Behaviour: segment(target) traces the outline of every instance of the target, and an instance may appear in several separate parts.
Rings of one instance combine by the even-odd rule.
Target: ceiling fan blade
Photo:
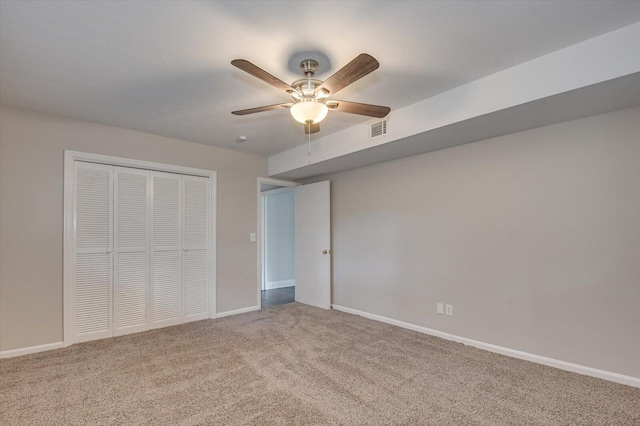
[[[231,64],[238,68],[259,79],[277,88],[286,92],[289,91],[295,91],[292,87],[250,62],[246,60],[242,59],[237,59],[232,61],[231,60]]]
[[[292,103],[285,103],[281,104],[277,104],[259,107],[241,110],[233,111],[232,114],[237,115],[246,115],[266,111],[272,110],[276,109],[289,108],[294,104]]]
[[[382,118],[389,114],[390,110],[389,107],[367,104],[338,100],[331,100],[326,102],[327,107],[331,110],[347,113],[362,115],[372,117]]]
[[[326,89],[330,94],[334,94],[345,87],[351,84],[375,70],[380,66],[379,62],[369,54],[362,53],[342,68],[335,73],[320,85],[317,90]]]
[[[320,127],[319,123],[314,123],[316,124],[309,124],[311,125],[304,124],[305,134],[307,134],[312,133],[310,134],[316,133],[320,131]]]

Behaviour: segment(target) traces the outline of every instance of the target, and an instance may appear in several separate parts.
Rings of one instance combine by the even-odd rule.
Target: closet
[[[207,177],[77,161],[73,162],[73,238],[74,242],[73,293],[73,341],[78,342],[126,334],[208,318],[211,302],[209,293],[212,270],[210,258],[211,179]]]

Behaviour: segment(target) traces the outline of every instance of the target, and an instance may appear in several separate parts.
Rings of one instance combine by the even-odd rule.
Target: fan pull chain
[[[312,123],[309,119],[307,122],[308,130],[308,165],[312,164],[311,163],[310,159],[311,151],[311,129],[310,127]]]

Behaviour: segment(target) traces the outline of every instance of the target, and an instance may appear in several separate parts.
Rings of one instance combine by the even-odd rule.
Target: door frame
[[[263,194],[261,191],[261,183],[281,186],[283,188],[278,188],[268,191],[272,194],[284,190],[291,190],[296,187],[301,185],[300,183],[276,179],[259,177],[257,180],[257,236],[256,240],[257,244],[257,294],[256,292],[257,301],[256,305],[259,311],[262,308],[261,303],[261,297],[262,283],[264,271],[264,257],[265,253],[263,245],[263,207]]]
[[[217,171],[186,167],[126,158],[68,150],[64,150],[64,186],[63,243],[63,346],[66,347],[74,343],[74,336],[75,320],[74,316],[75,286],[74,278],[75,262],[75,224],[73,220],[75,199],[74,194],[74,164],[78,161],[149,170],[205,177],[210,178],[210,196],[209,245],[208,249],[209,255],[209,318],[214,318],[216,314],[216,276],[217,272],[216,257],[216,224],[217,212],[216,207]]]

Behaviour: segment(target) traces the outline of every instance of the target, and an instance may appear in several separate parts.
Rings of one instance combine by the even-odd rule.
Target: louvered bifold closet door
[[[208,292],[210,276],[209,265],[209,232],[210,226],[209,219],[210,213],[209,209],[210,203],[210,180],[207,178],[191,176],[183,176],[183,284],[184,322],[208,318],[209,304],[209,296]]]
[[[74,208],[75,240],[74,303],[75,341],[79,342],[109,337],[113,335],[112,322],[112,280],[113,214],[112,183],[113,167],[99,164],[74,162]]]
[[[115,261],[114,268],[114,335],[119,335],[142,331],[148,329],[147,319],[149,284],[149,205],[150,201],[149,180],[150,171],[129,168],[115,167],[114,172]]]
[[[181,237],[182,233],[181,224],[181,193],[182,179],[180,175],[168,173],[152,172],[151,176],[153,189],[151,247],[151,327],[156,328],[182,323],[182,289],[181,266],[182,260]]]

